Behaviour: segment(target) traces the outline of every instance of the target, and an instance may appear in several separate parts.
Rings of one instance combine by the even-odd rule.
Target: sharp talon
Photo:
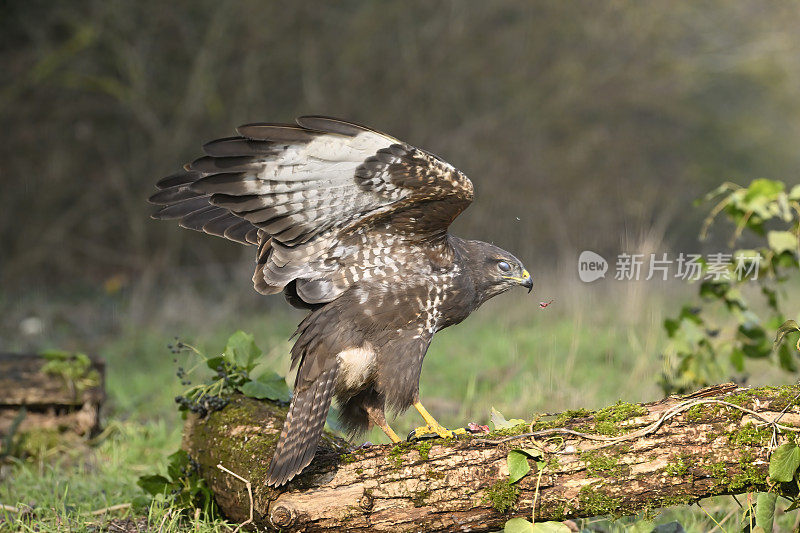
[[[409,434],[407,440],[408,441],[436,438],[438,436],[430,427],[426,426],[422,426],[412,430]]]

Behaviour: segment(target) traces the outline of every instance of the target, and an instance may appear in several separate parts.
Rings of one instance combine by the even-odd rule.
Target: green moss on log
[[[583,487],[579,492],[578,497],[582,514],[586,516],[594,516],[609,515],[615,518],[619,516],[622,507],[623,499],[619,497],[609,495],[602,491],[602,483],[596,483],[591,485]]]
[[[490,503],[493,508],[499,512],[504,513],[512,509],[517,503],[519,496],[519,490],[516,486],[511,484],[507,479],[502,479],[497,481],[486,490],[484,496],[483,501]]]
[[[620,464],[618,458],[611,453],[605,453],[596,450],[581,452],[580,459],[586,464],[586,471],[589,476],[596,477],[618,477],[622,475],[624,471],[624,465]]]

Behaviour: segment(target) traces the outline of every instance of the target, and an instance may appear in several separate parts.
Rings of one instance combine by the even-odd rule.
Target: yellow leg
[[[373,423],[382,429],[384,433],[388,436],[394,444],[402,441],[386,422],[383,409],[379,409],[368,407],[366,408],[368,416]]]
[[[401,440],[388,424],[384,423],[382,424],[378,424],[383,431],[390,439],[394,443],[402,442]]]
[[[447,429],[440,424],[433,417],[418,400],[413,405],[426,422],[427,426],[416,428],[413,432],[414,435],[419,435],[435,433],[436,434],[443,438],[452,438],[458,434],[465,434],[466,432],[462,427],[453,431]]]

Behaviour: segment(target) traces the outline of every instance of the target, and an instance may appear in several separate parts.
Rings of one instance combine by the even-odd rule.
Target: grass
[[[65,450],[54,450],[0,467],[0,504],[33,508],[22,520],[0,510],[0,526],[25,531],[94,531],[112,517],[129,517],[169,531],[229,531],[221,520],[181,519],[166,505],[158,503],[147,509],[124,509],[99,517],[91,512],[132,501],[144,493],[135,485],[139,475],[163,471],[166,456],[179,447],[181,424],[173,399],[183,388],[174,374],[178,364],[185,366],[185,355],[173,356],[165,347],[176,335],[210,353],[221,350],[229,333],[238,328],[255,334],[266,363],[283,375],[288,372],[288,337],[303,314],[289,311],[278,299],[255,298],[243,292],[232,295],[214,289],[194,290],[183,288],[162,292],[146,290],[109,294],[97,291],[66,295],[0,296],[0,350],[38,350],[50,347],[78,349],[102,356],[107,362],[108,403],[105,412],[105,431],[96,444]],[[581,407],[598,408],[621,400],[636,402],[652,400],[662,396],[655,382],[661,370],[659,347],[663,341],[662,319],[676,310],[682,290],[657,292],[609,282],[595,285],[553,284],[530,297],[520,292],[493,299],[463,324],[438,333],[426,357],[421,384],[421,400],[440,421],[452,427],[472,422],[487,423],[492,405],[508,417],[530,419],[534,414]],[[654,521],[657,525],[678,519],[688,531],[710,531],[715,523],[697,506],[662,510]],[[704,509],[719,522],[738,508],[729,496],[704,503]],[[421,423],[412,411],[391,422],[400,435]],[[623,531],[626,524],[587,519],[582,525],[596,531]],[[20,321],[33,316],[41,318],[43,330],[34,336],[19,329]],[[372,432],[364,438],[376,442],[386,442],[382,432]],[[732,531],[740,513],[735,512],[726,520]],[[553,298],[555,303],[542,310],[537,302]],[[780,518],[787,524],[796,520],[797,513]],[[775,381],[775,374],[761,378]]]

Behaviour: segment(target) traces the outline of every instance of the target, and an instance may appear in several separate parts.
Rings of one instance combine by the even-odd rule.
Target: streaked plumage
[[[205,155],[186,166],[185,170],[162,179],[150,201],[163,206],[153,217],[179,220],[181,226],[257,247],[254,287],[263,295],[283,291],[290,304],[311,311],[299,326],[292,352],[292,367],[299,366],[293,399],[269,472],[270,485],[283,485],[311,462],[334,394],[340,404],[342,421],[354,434],[368,428],[371,421],[385,428],[384,406],[403,411],[418,400],[418,382],[423,358],[434,333],[465,318],[485,300],[516,285],[531,286],[531,279],[516,257],[490,244],[459,239],[447,233],[448,226],[473,200],[473,185],[464,174],[435,156],[379,132],[341,120],[322,117],[300,117],[296,125],[250,124],[237,129],[239,136],[215,140],[204,146]]]

